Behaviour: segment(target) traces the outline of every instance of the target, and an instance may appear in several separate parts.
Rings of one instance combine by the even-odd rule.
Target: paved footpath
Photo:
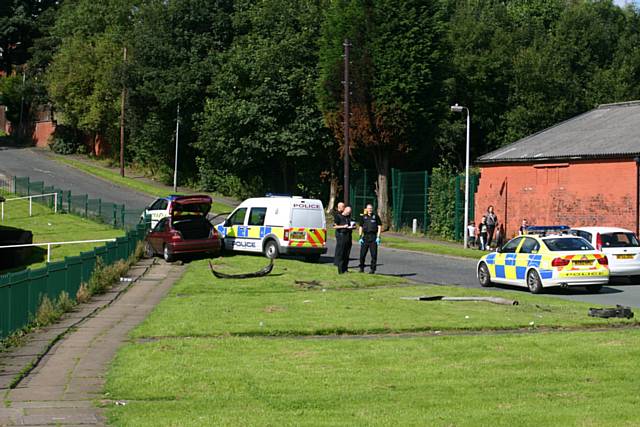
[[[25,345],[6,353],[0,353],[0,394],[3,400],[0,404],[0,426],[12,426],[16,425],[41,426],[45,425],[72,426],[105,425],[106,421],[100,408],[95,405],[100,403],[108,365],[121,345],[127,341],[129,331],[140,323],[160,301],[184,272],[185,267],[177,264],[167,264],[162,261],[142,260],[128,272],[131,282],[122,281],[105,294],[95,298],[89,303],[78,306],[78,310],[64,317],[61,322],[30,335]],[[11,388],[17,374],[29,366],[34,360],[38,361],[32,371]]]

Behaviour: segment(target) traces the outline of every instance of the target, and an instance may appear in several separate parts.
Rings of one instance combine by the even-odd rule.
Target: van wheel
[[[267,258],[274,259],[278,257],[279,253],[278,246],[276,242],[272,240],[269,240],[265,245],[264,249],[264,253]]]
[[[166,262],[172,262],[173,260],[173,256],[169,251],[169,249],[167,245],[164,245],[163,250],[163,257]]]

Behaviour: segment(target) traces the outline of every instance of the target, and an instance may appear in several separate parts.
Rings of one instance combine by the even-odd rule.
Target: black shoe
[[[371,274],[375,274],[375,270],[372,270],[368,273]]]

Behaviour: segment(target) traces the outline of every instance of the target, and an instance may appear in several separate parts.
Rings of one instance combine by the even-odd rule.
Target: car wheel
[[[154,257],[155,253],[151,244],[149,243],[151,242],[146,241],[145,243],[144,250],[144,254],[143,252],[144,258],[150,258]]]
[[[531,293],[536,294],[540,294],[543,288],[541,280],[539,274],[535,270],[531,270],[527,275],[527,285]]]
[[[173,255],[171,254],[167,245],[164,245],[163,250],[163,257],[166,262],[172,262],[173,260]]]
[[[267,258],[274,259],[278,257],[279,253],[278,247],[276,242],[272,240],[270,240],[265,244],[264,253]]]
[[[487,287],[491,286],[491,278],[489,270],[486,264],[482,263],[479,268],[478,271],[478,278],[479,282],[482,287]]]
[[[588,292],[593,293],[599,293],[601,290],[603,286],[602,284],[598,284],[596,285],[587,285],[586,288]]]

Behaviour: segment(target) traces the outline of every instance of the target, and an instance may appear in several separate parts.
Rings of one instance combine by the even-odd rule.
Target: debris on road
[[[239,274],[228,274],[219,272],[214,269],[212,264],[209,260],[210,269],[212,273],[216,278],[225,279],[238,279],[253,278],[262,277],[268,275],[272,271],[274,264],[273,259],[270,259],[270,264],[256,272]]]
[[[497,297],[458,297],[436,296],[418,296],[416,297],[401,297],[401,299],[409,300],[424,301],[475,301],[488,302],[496,304],[505,305],[519,305],[519,302],[516,300],[511,300],[503,298]]]
[[[621,306],[617,304],[615,308],[589,308],[588,315],[592,317],[607,318],[615,317],[620,318],[625,318],[629,319],[634,317],[634,314],[630,307]]]

